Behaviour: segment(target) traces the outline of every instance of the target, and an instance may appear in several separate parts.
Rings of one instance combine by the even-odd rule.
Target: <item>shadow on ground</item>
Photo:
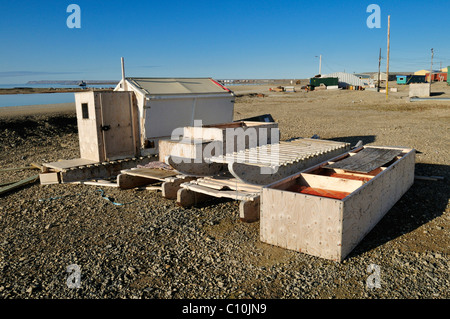
[[[384,217],[346,258],[351,258],[371,250],[403,235],[411,232],[442,215],[448,204],[450,189],[450,183],[448,183],[450,176],[450,166],[444,165],[417,163],[415,166],[415,176],[443,176],[444,180],[433,181],[421,180],[416,180],[412,186]]]

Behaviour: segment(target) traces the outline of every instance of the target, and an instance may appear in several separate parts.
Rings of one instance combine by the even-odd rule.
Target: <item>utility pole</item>
[[[432,76],[433,60],[434,53],[433,48],[431,48],[431,64],[430,71],[429,86],[430,92],[431,94],[431,90]]]
[[[380,74],[381,60],[381,47],[379,53],[379,58],[378,73],[377,91],[378,93],[380,89],[380,82],[381,82],[380,78]]]
[[[122,77],[122,85],[123,85],[122,89],[123,91],[127,91],[127,87],[125,78],[125,74],[124,59],[125,58],[121,57],[121,61]]]
[[[322,55],[320,55],[319,60],[319,75],[321,75],[321,69],[322,59]]]
[[[321,75],[321,69],[322,59],[322,55],[318,56],[314,56],[316,57],[319,57],[319,75]]]
[[[386,101],[388,98],[388,91],[389,73],[389,62],[390,44],[390,15],[388,15],[388,25],[387,42],[387,61],[386,84]]]

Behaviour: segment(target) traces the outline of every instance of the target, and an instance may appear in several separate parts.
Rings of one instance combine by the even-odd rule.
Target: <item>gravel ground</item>
[[[27,298],[124,298],[179,299],[194,298],[217,299],[225,298],[248,299],[329,299],[395,298],[404,299],[446,299],[450,297],[450,249],[449,168],[450,149],[449,136],[450,111],[448,102],[407,103],[405,90],[392,93],[387,103],[383,94],[369,91],[328,91],[285,93],[268,92],[268,87],[253,87],[230,87],[239,95],[235,107],[235,119],[269,113],[279,122],[282,139],[318,134],[321,138],[378,145],[398,145],[416,148],[420,152],[416,158],[416,175],[436,175],[446,177],[441,181],[416,181],[412,187],[342,263],[330,261],[264,244],[259,241],[259,222],[246,224],[239,220],[239,202],[217,199],[189,209],[178,207],[174,201],[163,199],[157,191],[104,189],[105,195],[124,205],[119,206],[102,198],[99,187],[84,185],[30,185],[0,197],[0,297],[4,299]],[[0,168],[7,168],[80,157],[75,115],[70,113],[0,118]],[[0,183],[13,181],[36,174],[33,170],[0,172]],[[80,288],[68,288],[72,274],[67,271],[68,265],[77,265],[81,271]],[[265,97],[249,96],[247,92],[263,92]],[[379,286],[370,289],[367,283],[378,282]],[[371,281],[378,274],[379,281]],[[438,90],[450,91],[444,86]]]

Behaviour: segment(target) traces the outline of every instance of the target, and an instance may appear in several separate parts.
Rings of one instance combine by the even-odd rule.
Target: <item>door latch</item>
[[[111,126],[109,125],[101,125],[100,128],[102,131],[106,131],[110,130]]]

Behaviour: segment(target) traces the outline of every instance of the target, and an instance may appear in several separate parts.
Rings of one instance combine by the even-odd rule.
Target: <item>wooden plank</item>
[[[258,221],[260,218],[260,196],[256,197],[253,201],[249,201],[245,200],[240,202],[239,208],[240,214],[240,220],[244,222],[251,223]]]
[[[48,173],[43,173],[39,174],[40,184],[44,185],[47,184],[56,184],[60,183],[60,177],[58,172],[52,172]]]
[[[172,177],[177,175],[178,174],[176,171],[170,170],[166,170],[150,168],[131,168],[133,169],[123,170],[120,172],[123,174],[139,177],[148,178],[163,181],[168,177]]]
[[[76,184],[87,185],[103,187],[115,187],[115,188],[119,187],[119,185],[110,181],[106,181],[102,180],[103,181],[98,180],[100,181],[83,181],[71,182],[71,184]]]
[[[4,187],[0,188],[0,195],[2,195],[13,190],[26,185],[29,184],[36,182],[39,178],[39,174],[37,174],[17,182]]]
[[[122,173],[117,176],[117,186],[122,189],[129,189],[146,185],[151,184],[158,181],[159,180],[152,179],[145,177],[143,177],[127,174]]]
[[[365,148],[359,152],[355,155],[344,159],[333,164],[324,166],[326,168],[337,169],[341,169],[347,171],[363,173],[368,173],[380,167],[389,162],[402,153],[402,151],[398,149],[391,149],[369,148]]]
[[[54,169],[59,171],[74,167],[75,167],[94,164],[99,163],[97,162],[92,160],[80,158],[76,158],[78,159],[63,160],[55,162],[47,163],[43,163],[43,166]]]
[[[177,192],[177,203],[179,206],[186,207],[192,206],[203,202],[209,200],[207,199],[211,199],[211,196],[193,191],[185,188],[180,188]]]
[[[161,187],[162,195],[164,198],[171,199],[176,199],[177,197],[177,193],[180,188],[180,185],[183,183],[189,182],[195,179],[195,177],[183,176],[184,177],[176,178],[167,178],[165,182],[162,183]]]

